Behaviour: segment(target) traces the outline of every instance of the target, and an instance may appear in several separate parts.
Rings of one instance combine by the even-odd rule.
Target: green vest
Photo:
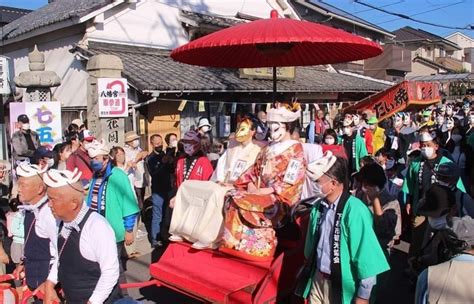
[[[342,304],[350,304],[356,295],[360,280],[375,276],[390,269],[389,265],[375,234],[373,227],[373,218],[371,213],[367,206],[361,201],[350,195],[342,213],[341,226],[340,247],[342,282]],[[319,209],[319,204],[313,208],[310,216],[304,250],[305,258],[310,259],[312,255],[312,251],[316,250],[317,225],[320,214]],[[316,269],[314,268],[309,279],[301,293],[297,291],[297,295],[307,298],[310,292],[314,275]]]
[[[106,200],[105,216],[107,220],[112,227],[114,231],[116,239],[116,242],[124,241],[125,233],[123,218],[140,212],[135,195],[131,186],[130,181],[124,171],[116,167],[112,169],[112,173],[108,179],[107,186],[105,190],[106,194],[105,198]]]
[[[413,214],[417,215],[418,203],[421,198],[419,192],[419,174],[422,161],[422,157],[418,157],[411,162],[409,169],[403,183],[402,192],[406,195],[404,196],[411,195],[411,207],[413,211]],[[459,179],[457,183],[457,188],[464,193],[466,193],[465,188],[461,179]],[[440,164],[451,162],[449,158],[442,156],[439,162],[435,167],[436,168]],[[405,202],[407,201],[405,197]]]

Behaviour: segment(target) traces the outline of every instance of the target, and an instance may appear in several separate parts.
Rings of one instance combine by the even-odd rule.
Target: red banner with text
[[[365,98],[356,104],[345,109],[345,111],[350,111],[355,110],[358,112],[363,112],[368,111],[376,113],[378,119],[382,120],[391,116],[398,112],[402,111],[411,106],[426,107],[441,100],[439,83],[427,82],[422,82],[405,81],[393,86],[386,90]]]

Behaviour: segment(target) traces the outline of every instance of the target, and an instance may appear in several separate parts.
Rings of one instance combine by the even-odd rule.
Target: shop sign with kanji
[[[99,118],[109,118],[128,117],[128,106],[127,83],[127,79],[123,78],[99,78],[97,83],[99,112]]]

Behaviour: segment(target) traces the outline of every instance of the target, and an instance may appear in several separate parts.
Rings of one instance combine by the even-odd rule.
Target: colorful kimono
[[[333,297],[331,303],[339,303],[348,304],[352,303],[357,293],[360,281],[377,275],[386,271],[390,268],[385,256],[375,234],[373,227],[373,218],[370,211],[364,203],[358,199],[343,192],[338,204],[338,208],[342,203],[342,214],[340,224],[339,240],[333,245],[331,283],[332,293]],[[320,213],[319,208],[319,204],[312,209],[310,216],[304,251],[305,257],[307,261],[306,268],[302,273],[308,273],[308,276],[300,277],[295,293],[300,296],[307,298],[311,289],[313,278],[317,270],[316,256],[315,251],[317,247],[318,235],[318,225]],[[336,259],[336,253],[340,258]]]
[[[299,201],[305,177],[306,164],[302,144],[296,141],[289,140],[284,142],[272,144],[263,149],[253,167],[249,168],[233,185],[237,188],[229,192],[225,219],[223,241],[220,250],[243,258],[260,261],[272,260],[277,243],[274,227],[285,217],[290,206]],[[257,186],[260,182],[260,188],[273,188],[274,193],[266,195],[258,195],[247,192],[247,186],[251,183]]]

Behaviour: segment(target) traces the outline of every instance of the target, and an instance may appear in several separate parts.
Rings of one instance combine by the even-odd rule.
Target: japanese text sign
[[[344,110],[356,110],[361,112],[369,110],[375,113],[380,121],[387,118],[400,111],[402,111],[411,105],[415,105],[428,106],[441,100],[440,91],[440,87],[438,83],[405,81],[393,86],[386,90],[371,96]]]
[[[124,141],[124,125],[125,123],[123,119],[110,118],[108,119],[100,119],[100,125],[102,134],[102,138],[111,146],[123,146],[124,144],[123,139]]]
[[[23,102],[19,103],[10,103],[10,128],[11,136],[15,131],[19,130],[17,123],[17,117],[22,114],[26,114],[29,118],[30,122],[30,128],[38,134],[41,145],[52,147],[56,144],[62,142],[61,108],[60,102]]]
[[[127,83],[127,79],[121,78],[99,78],[97,83],[99,112],[99,118],[128,117],[128,106]]]

